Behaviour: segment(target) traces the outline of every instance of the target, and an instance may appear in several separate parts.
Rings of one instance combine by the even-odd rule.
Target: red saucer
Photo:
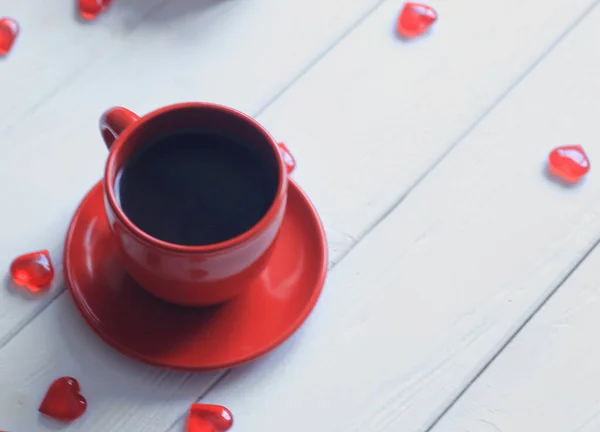
[[[318,216],[309,200],[294,182],[290,180],[286,213],[271,261],[259,279],[240,296],[222,305],[204,308],[188,308],[172,305],[157,299],[145,291],[124,271],[117,258],[117,246],[111,236],[104,209],[102,182],[97,183],[83,200],[73,218],[66,239],[64,255],[64,272],[67,285],[76,305],[92,329],[107,343],[122,353],[139,361],[156,366],[188,370],[210,370],[236,366],[254,359],[273,349],[294,333],[308,316],[320,295],[327,269],[327,248],[324,231]]]

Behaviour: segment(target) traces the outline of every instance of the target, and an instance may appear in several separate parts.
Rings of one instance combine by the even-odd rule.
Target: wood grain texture
[[[571,208],[578,209],[578,222],[563,220],[573,231],[572,235],[556,245],[561,248],[557,255],[571,254],[579,257],[594,244],[595,248],[560,288],[557,279],[550,284],[544,283],[546,278],[533,274],[520,283],[526,291],[537,291],[528,310],[523,310],[515,324],[523,322],[537,305],[544,305],[437,424],[433,432],[556,431],[600,431],[600,401],[598,390],[600,386],[600,350],[597,340],[600,312],[600,272],[600,250],[594,242],[600,240],[600,206],[598,198],[599,178],[593,167],[588,179],[580,186],[555,192],[553,208],[546,208],[546,220],[554,213],[569,213]],[[587,54],[600,43],[600,10],[595,10],[588,20],[584,21],[573,36],[544,62],[522,91],[521,103],[536,100],[524,113],[537,131],[537,139],[546,140],[551,139],[582,143],[595,164],[600,156],[599,131],[593,117],[600,108],[600,90],[595,84],[600,68],[600,60]],[[557,272],[548,265],[560,266],[555,257],[542,264],[547,274]],[[540,204],[538,195],[531,199],[534,206]],[[555,247],[548,238],[546,252]],[[531,235],[528,229],[519,245]],[[544,304],[557,286],[559,290]],[[515,304],[516,296],[506,297]],[[540,218],[539,223],[548,223]]]
[[[387,1],[368,19],[260,115],[260,119],[274,134],[287,142],[300,163],[294,176],[310,196],[323,216],[330,240],[331,257],[334,262],[347,250],[347,246],[362,238],[390,209],[399,204],[419,179],[491,109],[552,45],[595,1],[564,2],[560,1],[546,2],[542,9],[536,1],[481,2],[464,0],[455,2],[429,1],[439,12],[440,18],[430,36],[407,43],[398,40],[390,34],[398,9],[398,1]]]
[[[600,264],[600,249],[596,248],[551,298],[439,422],[432,432],[496,432],[500,431],[523,432],[535,430],[570,432],[594,432],[600,430],[600,399],[597,391],[600,386],[600,349],[597,342],[600,311],[600,275],[598,271]]]
[[[63,116],[73,112],[72,102],[79,109],[84,102],[93,109],[105,109],[107,104],[134,104],[141,112],[175,101],[216,99],[248,109],[261,105],[284,87],[313,60],[327,50],[329,46],[381,0],[348,0],[341,9],[335,4],[313,0],[285,3],[274,0],[134,0],[115,1],[113,7],[95,23],[81,23],[75,16],[75,0],[57,3],[38,0],[26,4],[12,0],[0,0],[1,13],[14,16],[21,24],[21,34],[8,60],[2,62],[0,74],[3,97],[10,103],[0,105],[0,132],[30,121],[32,114],[48,104]],[[97,111],[87,114],[94,121],[98,115]],[[70,87],[76,96],[67,101]]]
[[[12,0],[0,0],[0,16],[10,16],[20,23],[20,34],[9,57],[0,59],[0,89],[2,96],[0,107],[0,132],[15,124],[18,120],[26,120],[31,113],[38,109],[40,103],[55,96],[83,71],[89,69],[120,46],[138,26],[149,12],[166,0],[117,1],[109,12],[94,23],[81,22],[76,9],[77,0],[57,1],[35,0],[24,2]]]
[[[321,301],[303,330],[276,352],[250,366],[230,372],[202,401],[227,405],[236,415],[237,430],[269,430],[282,424],[286,431],[424,431],[449,405],[595,243],[600,235],[600,181],[592,174],[582,185],[569,188],[552,182],[545,174],[545,160],[551,147],[571,142],[583,142],[593,161],[600,157],[597,125],[591,118],[599,109],[594,83],[600,64],[589,52],[599,43],[600,9],[596,10],[487,115],[405,200],[342,260],[331,273]],[[477,418],[490,419],[501,431],[570,430],[524,420],[528,412],[518,404],[525,399],[514,398],[515,403],[503,401],[499,409],[509,406],[516,410],[524,428],[515,428],[508,415],[483,412],[519,392],[519,377],[507,377],[518,363],[506,362],[502,372],[486,382],[463,409],[469,421],[452,423],[443,431],[496,431]],[[480,404],[482,394],[491,395],[490,387],[497,379],[518,384],[490,400],[495,403]],[[526,394],[530,404],[537,398],[544,396],[539,388]],[[543,359],[529,351],[535,368],[544,368]],[[559,403],[550,406],[559,417]],[[548,372],[559,375],[558,367]]]
[[[291,148],[300,163],[296,177],[314,199],[327,226],[333,261],[339,260],[486,111],[594,2],[550,0],[540,12],[536,0],[509,1],[484,6],[473,0],[465,0],[451,8],[433,3],[448,20],[440,22],[433,36],[407,45],[393,38],[391,31],[399,3],[387,1],[269,108],[263,109],[320,50],[335,21],[338,32],[353,20],[319,16],[320,25],[302,34],[309,43],[302,55],[294,51],[281,64],[282,42],[256,22],[250,5],[244,22],[257,33],[245,32],[219,42],[204,34],[202,49],[185,44],[185,37],[199,27],[190,21],[171,22],[154,40],[129,38],[130,45],[78,76],[54,97],[44,101],[24,120],[16,122],[2,134],[2,142],[17,142],[0,162],[0,181],[23,185],[19,188],[0,189],[1,202],[11,203],[1,236],[0,262],[7,264],[15,254],[43,245],[58,256],[64,231],[76,203],[100,174],[105,155],[96,130],[97,114],[116,102],[141,112],[181,99],[206,99],[230,104],[254,114]],[[470,167],[471,154],[458,151],[445,163],[335,269],[313,320],[283,348],[251,367],[234,372],[208,399],[232,405],[240,430],[272,430],[271,424],[297,418],[289,430],[307,430],[314,426],[314,415],[324,419],[320,430],[384,430],[378,426],[421,426],[456,390],[447,383],[464,383],[471,360],[491,350],[475,310],[480,301],[493,311],[494,300],[509,282],[535,267],[530,257],[545,242],[561,241],[579,227],[576,208],[535,228],[537,232],[514,260],[506,251],[512,228],[524,230],[539,214],[513,225],[509,192],[497,184],[499,165]],[[62,290],[60,276],[50,296],[30,300],[11,290],[0,292],[0,338],[7,343],[0,351],[0,419],[8,419],[7,430],[43,431],[50,427],[32,415],[48,383],[65,373],[77,376],[93,409],[67,431],[165,431],[184,414],[186,408],[212,384],[217,375],[170,373],[137,365],[105,348],[81,323],[65,294],[36,316]],[[486,238],[497,217],[512,217],[500,231],[491,234],[511,272],[480,291],[486,272],[497,271]],[[462,144],[491,165],[483,149],[501,159],[496,126]],[[245,27],[218,8],[207,10],[211,32],[221,23],[232,31]],[[159,54],[174,61],[159,63],[152,73],[163,75],[159,84],[147,74]],[[504,333],[512,316],[499,309],[497,333]],[[473,233],[468,231],[472,207],[481,208]],[[489,186],[504,191],[496,201],[485,192]],[[555,262],[567,268],[574,255],[566,253]],[[484,260],[475,274],[467,263],[475,257]],[[288,16],[308,16],[306,3]],[[293,396],[292,410],[280,406]],[[464,346],[471,348],[467,357],[458,356]],[[532,14],[537,17],[535,28],[528,25]],[[530,174],[525,163],[517,174]],[[258,54],[270,64],[253,61]],[[461,188],[474,196],[467,201]],[[302,407],[315,408],[309,416]],[[144,35],[153,38],[150,26]]]

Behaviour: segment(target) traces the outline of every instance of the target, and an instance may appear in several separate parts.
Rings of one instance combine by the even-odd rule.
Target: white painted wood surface
[[[285,424],[285,431],[425,431],[499,349],[596,241],[600,232],[600,183],[593,174],[581,187],[564,188],[548,180],[542,170],[550,147],[575,141],[584,143],[593,161],[599,157],[598,130],[590,116],[598,110],[596,90],[591,90],[600,65],[589,52],[598,42],[600,13],[598,9],[567,37],[484,118],[396,209],[341,261],[331,274],[323,298],[305,328],[280,350],[248,367],[232,371],[203,400],[207,402],[225,404],[236,413],[240,430],[268,430],[274,424]],[[499,429],[508,431],[565,430],[538,427]],[[460,422],[444,430],[457,431],[463,426]],[[484,425],[466,430],[487,432]],[[539,389],[536,397],[543,398],[547,390]]]
[[[592,252],[559,288],[439,422],[432,432],[561,431],[600,431],[600,345],[597,340],[600,323],[600,250],[596,244]],[[557,48],[531,77],[532,81],[523,92],[523,99],[535,100],[537,107],[531,106],[526,114],[532,124],[526,128],[538,127],[544,115],[547,120],[546,130],[562,140],[570,133],[574,139],[584,144],[587,151],[598,158],[600,133],[590,115],[600,109],[600,91],[594,83],[600,70],[600,59],[583,54],[600,44],[600,10],[596,10],[561,47]],[[571,206],[581,207],[579,221],[563,220],[572,225],[573,235],[557,244],[562,250],[560,254],[581,255],[595,241],[600,240],[600,203],[598,199],[599,179],[593,172],[582,187],[555,191],[555,207],[546,211],[567,214]],[[520,283],[525,291],[537,291],[538,295],[532,305],[541,305],[561,281],[557,278],[550,284],[544,282],[545,277],[533,275]],[[556,273],[547,265],[557,262],[555,257],[542,264],[544,273]],[[588,246],[579,247],[577,239],[587,239]],[[517,292],[506,297],[515,306]],[[523,322],[530,310],[514,322]],[[548,135],[544,133],[536,139],[547,139]],[[534,197],[537,206],[540,197]],[[524,233],[524,242],[530,234]]]
[[[76,13],[76,1],[56,1],[34,0],[23,2],[12,0],[0,0],[0,17],[7,16],[14,18],[19,22],[21,31],[10,57],[0,60],[0,89],[2,93],[2,101],[0,105],[0,131],[10,128],[17,120],[25,120],[43,104],[57,95],[77,77],[85,71],[91,69],[114,50],[120,47],[144,20],[147,14],[165,0],[155,0],[116,2],[112,11],[94,23],[81,22]]]
[[[596,248],[490,366],[434,428],[434,432],[447,432],[463,431],[468,432],[529,431],[594,432],[600,430],[600,398],[598,390],[600,386],[600,346],[597,342],[600,311],[600,249]]]
[[[539,171],[549,144],[574,140],[572,125],[554,103],[549,87],[530,83],[532,75],[505,97],[515,84],[588,12],[595,0],[547,1],[542,9],[536,0],[512,0],[483,5],[478,1],[432,2],[442,18],[431,36],[408,44],[394,38],[391,31],[400,2],[367,0],[346,1],[343,8],[323,2],[223,1],[193,9],[190,0],[151,5],[140,14],[131,4],[119,6],[124,17],[105,16],[86,46],[79,24],[53,12],[77,45],[58,50],[61,62],[28,53],[25,28],[12,56],[0,63],[0,77],[9,105],[0,103],[0,135],[4,153],[0,159],[0,182],[21,186],[0,188],[2,202],[11,204],[0,230],[0,263],[6,266],[17,253],[48,246],[60,266],[61,241],[70,216],[81,196],[101,174],[105,154],[96,131],[97,115],[110,105],[121,104],[141,113],[170,102],[199,99],[229,104],[255,115],[291,148],[300,163],[296,178],[317,204],[326,225],[335,268],[314,316],[291,342],[264,359],[228,375],[202,400],[225,404],[235,412],[238,430],[416,430],[425,427],[461,389],[539,298],[567,271],[592,241],[589,231],[597,228],[593,198],[599,192],[591,180],[582,188],[568,191],[551,186]],[[14,432],[51,430],[53,424],[36,416],[36,409],[48,383],[62,374],[77,376],[91,405],[88,414],[65,431],[179,431],[188,404],[202,396],[221,374],[182,374],[141,366],[106,348],[83,324],[63,290],[60,274],[50,295],[30,300],[7,288],[0,293],[0,427]],[[32,24],[42,19],[30,9],[2,0],[28,16]],[[591,124],[577,127],[580,141],[593,140]],[[457,142],[459,146],[415,188],[411,189]],[[53,76],[36,81],[34,70],[53,67]],[[60,38],[52,33],[45,46],[59,46]],[[599,20],[590,15],[581,25],[597,26]],[[586,54],[574,44],[572,61]],[[527,239],[515,247],[516,235],[527,233]],[[593,110],[593,100],[574,108]],[[565,91],[563,102],[580,102]],[[565,210],[563,200],[581,197]],[[529,290],[522,280],[539,283]],[[327,53],[328,48],[346,34],[345,38]],[[578,29],[555,52],[576,36]],[[17,81],[8,86],[6,75]]]

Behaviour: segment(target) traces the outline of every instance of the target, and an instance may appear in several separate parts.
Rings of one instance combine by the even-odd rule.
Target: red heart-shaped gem
[[[87,401],[80,393],[80,387],[78,381],[71,377],[63,377],[54,381],[49,388],[39,408],[39,412],[61,421],[72,421],[80,417],[85,411],[87,407]]]
[[[90,21],[95,19],[108,8],[111,4],[113,0],[78,0],[78,6],[80,15],[86,20]]]
[[[15,284],[26,288],[33,292],[38,292],[43,289],[49,287],[54,276],[54,270],[48,250],[43,250],[22,255],[18,257],[11,263],[10,270],[11,277]]]
[[[590,162],[586,154],[580,145],[568,145],[555,148],[550,152],[548,162],[548,168],[551,173],[557,177],[569,183],[575,183],[588,173],[590,169]]]
[[[190,408],[187,424],[187,432],[224,432],[230,429],[233,424],[233,417],[231,413],[227,408],[218,405],[192,404]]]
[[[9,53],[18,35],[19,31],[19,27],[18,23],[14,20],[10,18],[5,17],[0,19],[0,56],[4,56]]]
[[[437,19],[438,16],[436,11],[432,8],[422,4],[409,2],[405,4],[398,18],[396,28],[398,33],[405,38],[413,38],[421,35],[426,32]]]
[[[296,166],[296,162],[294,158],[287,147],[283,142],[279,142],[281,143],[278,143],[279,150],[281,155],[288,174],[289,174],[294,170]]]

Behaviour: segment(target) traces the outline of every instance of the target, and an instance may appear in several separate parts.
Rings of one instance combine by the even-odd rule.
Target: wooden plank
[[[81,22],[76,11],[76,0],[58,2],[43,0],[32,0],[24,2],[12,0],[0,0],[0,17],[8,16],[18,21],[20,25],[20,33],[10,55],[0,61],[0,130],[7,128],[37,109],[39,103],[55,96],[84,70],[90,68],[118,47],[127,36],[137,28],[147,14],[166,0],[150,0],[122,2],[116,1],[110,11],[93,23]]]
[[[523,295],[530,298],[530,307],[521,309],[511,331],[507,332],[502,342],[534,313],[533,317],[505,347],[499,343],[503,349],[489,366],[433,428],[433,432],[454,431],[596,431],[600,429],[598,389],[600,352],[596,339],[599,316],[598,269],[600,262],[600,210],[596,196],[600,182],[593,170],[584,184],[574,187],[554,190],[554,209],[546,208],[549,218],[553,212],[568,213],[577,212],[576,219],[564,218],[564,224],[571,224],[572,233],[550,246],[551,238],[543,253],[555,248],[557,255],[573,254],[573,263],[585,259],[570,276],[564,271],[549,284],[544,281],[559,268],[550,268],[556,257],[546,261],[543,255],[537,255],[541,268],[518,283],[522,290],[504,293],[505,308],[513,308]],[[553,140],[557,143],[571,141],[583,143],[593,162],[600,158],[599,133],[592,114],[599,108],[600,91],[593,85],[600,70],[600,62],[587,54],[600,42],[600,11],[595,10],[570,39],[546,60],[531,78],[513,105],[535,101],[525,110],[515,110],[515,115],[526,116],[531,124],[527,126],[530,140],[524,148],[530,154],[538,142]],[[533,206],[544,205],[538,194],[530,194]],[[529,230],[523,233],[524,242],[532,234]],[[547,216],[536,223],[547,224]],[[589,257],[583,254],[593,246]],[[529,207],[523,207],[523,213],[529,211]],[[564,275],[569,278],[561,285]]]
[[[519,318],[522,323],[537,306],[543,306],[436,425],[434,432],[465,430],[482,432],[546,430],[567,431],[596,431],[600,429],[598,387],[600,380],[598,365],[600,354],[596,340],[599,313],[598,292],[600,252],[595,242],[593,251],[559,288],[556,282],[542,290],[530,309]],[[597,129],[591,115],[599,106],[597,98],[600,93],[594,86],[595,76],[600,70],[600,62],[585,55],[600,39],[600,33],[591,18],[578,29],[577,37],[557,55],[547,60],[537,76],[538,85],[530,84],[530,98],[544,86],[551,97],[551,111],[557,114],[547,120],[552,124],[548,132],[561,131],[557,138],[564,139],[570,134],[575,139],[584,143],[586,150],[597,160],[600,155]],[[596,197],[590,196],[599,182],[593,170],[586,183],[557,197],[557,205],[568,206],[597,201]],[[597,206],[580,209],[581,224],[578,230],[587,237],[590,244],[599,239],[598,221],[600,217]],[[573,239],[565,239],[561,247],[568,251],[582,253]],[[559,289],[545,304],[548,296],[552,294],[552,288]],[[595,10],[594,14],[597,23],[600,14]],[[531,285],[536,286],[538,281],[532,278]]]
[[[387,1],[366,21],[260,116],[261,121],[276,135],[287,142],[299,161],[295,176],[322,214],[330,237],[331,257],[334,262],[358,239],[366,233],[394,206],[399,203],[416,182],[500,100],[523,73],[533,66],[539,57],[552,47],[552,42],[596,1],[562,2],[545,2],[543,8],[535,1],[480,2],[464,0],[450,4],[441,0],[428,2],[439,11],[440,19],[430,37],[405,44],[390,36],[389,29],[393,26],[399,2]],[[540,26],[531,27],[533,17]]]
[[[80,383],[82,391],[88,402],[88,411],[81,419],[61,429],[70,431],[109,432],[126,431],[139,432],[164,431],[195,397],[216,378],[217,374],[201,374],[193,375],[166,371],[140,365],[107,348],[87,327],[65,294],[41,315],[46,318],[36,320],[0,351],[0,381],[2,385],[0,401],[3,405],[0,414],[0,427],[8,431],[29,431],[33,432],[55,430],[57,423],[38,414],[37,410],[47,388],[54,379],[63,376],[75,376]],[[52,325],[44,320],[51,319]],[[18,358],[12,357],[19,352]]]
[[[593,174],[579,186],[564,187],[549,180],[544,173],[545,160],[551,147],[571,142],[583,142],[593,162],[600,157],[597,123],[592,120],[599,107],[600,91],[594,84],[600,70],[600,62],[589,54],[600,40],[600,8],[596,10],[483,119],[416,189],[333,269],[321,301],[303,330],[276,352],[250,366],[232,371],[201,400],[228,406],[234,412],[239,430],[270,430],[276,425],[288,431],[425,431],[572,269],[600,237],[600,180]],[[550,346],[540,353],[536,344],[517,358],[509,358],[500,372],[477,386],[478,390],[462,405],[460,421],[449,423],[440,431],[492,431],[571,430],[588,420],[585,430],[597,430],[597,398],[590,398],[597,382],[597,371],[582,395],[575,396],[577,386],[598,362],[586,361],[574,384],[559,374],[565,366],[570,371],[579,367],[578,359],[589,354],[593,323],[588,320],[589,333],[570,363],[566,362],[570,345]],[[584,325],[557,329],[540,344],[552,344],[549,338],[583,329]],[[586,415],[572,405],[566,397],[579,401],[588,396]],[[529,374],[537,388],[517,396]],[[558,319],[577,312],[568,307],[553,316]],[[592,295],[583,293],[577,304],[582,308]],[[547,377],[550,388],[541,393],[542,376]],[[562,420],[580,418],[580,423],[552,422],[562,416]],[[548,359],[561,349],[562,353],[556,362]],[[525,421],[532,408],[535,415]],[[539,421],[544,413],[550,420]],[[180,430],[181,422],[170,430]],[[539,400],[548,397],[549,404]]]
[[[407,45],[392,38],[389,31],[399,4],[388,1],[258,118],[294,149],[300,163],[297,177],[316,201],[328,228],[334,258],[338,259],[409,190],[416,181],[552,43],[594,3],[590,0],[578,0],[568,4],[553,0],[537,13],[537,1],[515,0],[484,6],[472,0],[463,0],[453,10],[434,3],[448,19],[439,23],[436,36]],[[453,161],[441,168],[352,253],[333,274],[317,312],[303,331],[282,349],[250,367],[234,372],[240,381],[228,379],[209,399],[231,404],[242,430],[271,430],[263,410],[294,398],[293,407],[311,406],[314,413],[279,410],[286,421],[299,419],[289,430],[301,430],[331,407],[332,419],[323,419],[321,430],[347,430],[379,420],[372,413],[408,379],[415,385],[392,401],[394,405],[424,384],[442,385],[449,380],[452,353],[457,351],[456,339],[465,346],[477,333],[476,318],[463,313],[498,291],[498,287],[532,268],[505,255],[503,262],[516,271],[479,292],[486,270],[495,270],[484,240],[498,205],[506,217],[515,217],[503,206],[510,197],[505,193],[496,202],[481,185],[467,203],[459,188],[473,188],[473,174],[487,185],[499,179],[497,166],[468,166],[456,173]],[[176,68],[175,78],[143,93],[128,81],[118,82],[114,63],[83,77],[32,114],[27,125],[4,132],[3,142],[18,141],[8,159],[0,162],[0,179],[26,185],[28,189],[0,190],[3,201],[13,203],[2,237],[4,263],[21,250],[54,244],[56,253],[71,211],[84,192],[100,174],[105,155],[95,131],[96,114],[118,98],[141,112],[186,94],[229,103],[258,114],[265,92],[237,92],[261,81],[256,69],[248,79],[248,62],[237,63],[240,81],[191,79],[200,75],[207,61],[194,60],[194,68]],[[92,407],[86,418],[68,428],[74,431],[164,431],[183,415],[188,403],[200,396],[213,382],[217,374],[184,375],[146,368],[114,354],[95,339],[76,316],[68,298],[63,294],[0,350],[1,419],[9,419],[2,427],[17,430],[45,430],[33,414],[48,383],[59,375],[72,374],[79,378]],[[28,301],[3,290],[0,305],[0,326],[5,342],[48,304],[48,297]],[[541,227],[519,257],[549,239],[546,230],[556,229],[559,240],[572,226],[553,219]],[[477,204],[482,206],[476,231],[466,236],[466,211]],[[432,413],[421,404],[424,396],[417,394],[410,407],[416,425]],[[498,131],[484,133],[484,149],[498,159]],[[470,276],[467,260],[479,257],[484,250],[482,270]],[[146,70],[122,57],[128,79]],[[505,253],[508,227],[492,234]],[[427,394],[438,407],[449,394]],[[482,150],[470,140],[466,146],[484,160]],[[370,361],[372,374],[358,367],[356,361]],[[413,103],[391,113],[398,100],[409,100]],[[458,255],[453,243],[474,247]],[[44,215],[25,211],[33,202]],[[90,77],[99,78],[101,87],[89,87]],[[536,16],[536,28],[527,25],[532,15]],[[463,290],[465,305],[454,297]],[[188,93],[179,89],[183,82],[191,86]],[[451,153],[466,159],[472,156],[459,151]],[[382,378],[391,377],[388,385],[380,386]],[[567,223],[576,209],[563,215]],[[38,346],[35,356],[24,353]],[[52,294],[60,293],[59,281]],[[27,167],[16,164],[27,159]]]
[[[21,23],[22,31],[11,56],[4,61],[0,73],[2,95],[9,103],[0,104],[0,131],[29,123],[31,114],[47,104],[64,116],[73,112],[74,107],[51,102],[68,88],[73,88],[77,96],[67,103],[88,104],[102,94],[102,104],[129,103],[144,111],[173,101],[215,98],[250,109],[261,97],[260,105],[276,94],[358,20],[382,0],[348,0],[341,9],[337,4],[311,0],[287,3],[275,0],[237,1],[207,0],[134,0],[115,3],[111,10],[96,23],[81,23],[74,16],[74,1],[57,3],[40,0],[25,3],[8,0],[0,0],[1,13],[13,16]],[[91,120],[98,116],[96,111],[88,114]]]
[[[596,248],[532,319],[440,421],[432,431],[437,432],[447,431],[484,432],[511,431],[565,431],[594,432],[600,430],[600,401],[598,396],[600,351],[597,340],[600,311],[599,275],[600,249]]]

